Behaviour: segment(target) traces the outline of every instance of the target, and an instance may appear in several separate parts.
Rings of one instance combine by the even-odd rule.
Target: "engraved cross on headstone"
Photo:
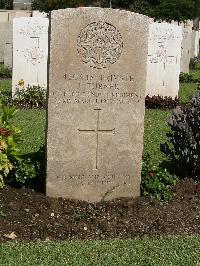
[[[166,68],[166,64],[173,64],[175,62],[176,65],[177,63],[177,57],[172,55],[167,55],[167,49],[163,43],[161,42],[158,47],[156,54],[152,55],[148,55],[149,61],[152,63],[158,63],[163,64],[164,72]],[[163,77],[163,86],[165,86],[165,77]]]
[[[98,160],[99,144],[99,134],[102,134],[107,133],[115,135],[115,128],[111,129],[99,129],[99,121],[100,113],[101,109],[94,109],[97,113],[97,118],[96,129],[79,129],[77,130],[81,133],[92,133],[96,134],[96,164],[95,162],[96,171],[98,168]]]
[[[36,80],[37,78],[36,83],[40,82],[39,81],[39,76],[38,65],[37,58],[36,57],[31,59],[36,60],[36,64],[37,72],[36,70],[37,75]],[[37,43],[36,47],[37,47],[38,50],[40,46],[40,38],[38,37],[29,37],[32,39],[36,39]]]

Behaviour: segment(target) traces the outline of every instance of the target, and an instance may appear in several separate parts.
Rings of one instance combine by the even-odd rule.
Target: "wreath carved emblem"
[[[121,55],[123,47],[122,37],[119,31],[112,25],[106,22],[98,21],[100,22],[94,22],[88,25],[82,29],[78,37],[77,42],[77,47],[78,53],[83,63],[89,65],[90,67],[100,69],[108,67],[113,64],[118,60]]]

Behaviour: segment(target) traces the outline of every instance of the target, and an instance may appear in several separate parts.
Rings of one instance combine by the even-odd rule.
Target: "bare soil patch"
[[[62,199],[53,199],[27,188],[18,189],[6,187],[0,191],[0,242],[10,241],[9,235],[14,236],[15,241],[33,241],[81,239],[136,238],[134,237],[169,235],[185,235],[200,234],[200,184],[190,180],[185,180],[180,182],[173,188],[174,198],[169,202],[160,202],[150,197],[142,197],[135,199],[127,198],[93,204],[81,201]]]

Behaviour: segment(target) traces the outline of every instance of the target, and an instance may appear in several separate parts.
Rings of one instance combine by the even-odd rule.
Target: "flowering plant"
[[[1,101],[0,104],[0,108],[2,109],[2,113],[0,116],[0,187],[3,187],[5,178],[7,177],[9,173],[14,167],[16,163],[16,162],[20,160],[19,155],[19,151],[18,144],[20,140],[20,135],[21,131],[16,127],[13,126],[11,120],[15,115],[16,111],[14,107],[9,107],[5,106]]]

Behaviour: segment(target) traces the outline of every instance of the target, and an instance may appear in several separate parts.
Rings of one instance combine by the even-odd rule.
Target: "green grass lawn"
[[[28,154],[32,152],[38,151],[41,146],[45,143],[45,130],[46,110],[19,110],[14,120],[14,124],[22,129],[22,138],[23,140],[20,146],[23,154]],[[165,133],[169,132],[169,128],[166,122],[171,113],[170,111],[147,110],[145,117],[145,123],[144,146],[144,152],[151,155],[154,162],[159,161],[163,158],[160,149],[160,143],[165,141],[166,137]]]
[[[59,242],[19,244],[3,244],[0,251],[0,265],[10,266],[14,265],[19,266],[55,266],[59,265],[80,266],[116,265],[121,266],[128,265],[151,266],[196,266],[200,265],[200,236],[187,237],[173,237],[153,239],[146,238],[142,239],[126,240],[89,241],[69,241]]]
[[[14,124],[22,129],[22,138],[23,140],[21,144],[22,154],[28,154],[32,152],[38,151],[40,147],[45,143],[45,130],[46,110],[19,110],[14,120]],[[165,157],[160,151],[160,143],[166,142],[166,134],[169,130],[167,123],[167,121],[170,116],[172,112],[171,111],[155,110],[146,110],[145,119],[144,144],[144,154],[149,153],[152,159],[155,164],[159,164]],[[180,88],[179,95],[181,102],[187,102],[190,97],[197,91],[197,86],[193,83],[181,83]],[[11,80],[2,80],[0,83],[0,91],[9,91],[11,87]]]
[[[179,98],[182,103],[187,103],[190,98],[197,92],[197,84],[193,83],[180,83]]]
[[[20,147],[22,151],[23,154],[27,154],[38,151],[41,146],[45,143],[45,131],[46,111],[44,110],[37,110],[31,109],[29,110],[19,110],[16,115],[14,119],[14,124],[19,127],[22,131],[22,141]]]

